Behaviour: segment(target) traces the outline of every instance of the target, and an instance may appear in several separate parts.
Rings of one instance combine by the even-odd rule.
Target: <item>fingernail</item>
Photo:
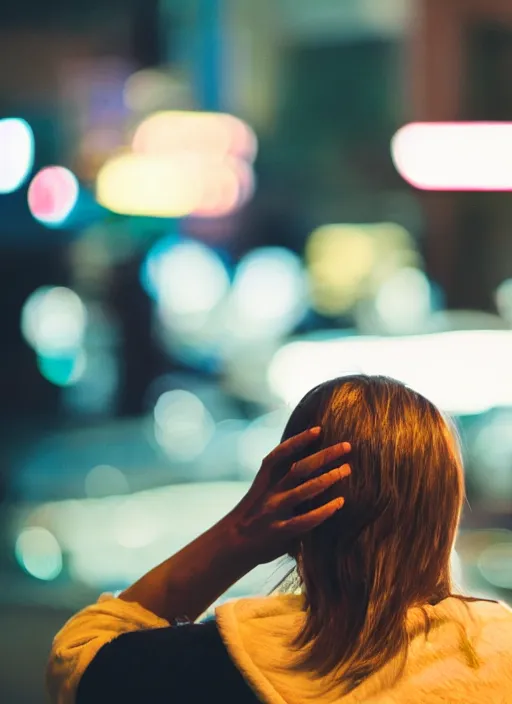
[[[351,473],[351,469],[350,465],[344,465],[339,468],[343,476],[344,477],[349,476]]]
[[[319,435],[321,432],[321,427],[320,427],[316,426],[318,427],[313,427],[310,432],[314,435]]]
[[[340,498],[338,504],[337,510],[341,509],[344,505],[345,501],[344,498]]]
[[[347,452],[351,450],[351,444],[348,442],[344,442],[343,445],[343,449]]]

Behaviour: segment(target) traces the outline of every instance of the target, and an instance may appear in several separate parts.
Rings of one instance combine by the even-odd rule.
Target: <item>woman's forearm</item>
[[[129,602],[136,602],[156,615],[169,621],[181,616],[186,616],[193,622],[203,613],[231,586],[256,566],[238,542],[232,529],[233,524],[228,515],[177,553],[146,574],[122,593],[119,598]]]

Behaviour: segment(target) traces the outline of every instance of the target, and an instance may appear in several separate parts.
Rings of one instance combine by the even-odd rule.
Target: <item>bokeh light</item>
[[[61,549],[57,540],[51,532],[41,527],[28,527],[21,532],[17,539],[15,547],[15,555],[18,562],[28,574],[40,580],[49,581],[56,579],[62,571],[63,562]]]
[[[483,549],[478,561],[478,568],[481,574],[488,583],[496,587],[506,589],[512,589],[512,534],[510,532],[508,540],[492,544]]]
[[[499,330],[481,330],[398,337],[357,336],[325,341],[304,340],[288,343],[276,352],[268,368],[268,383],[273,393],[284,402],[294,404],[312,387],[331,378],[352,373],[381,374],[401,381],[430,399],[445,411],[459,415],[476,415],[497,407],[512,406],[512,368],[510,364],[512,353],[512,332]]]
[[[231,115],[219,113],[176,111],[161,111],[148,117],[138,127],[133,137],[132,148],[135,153],[153,156],[172,155],[184,152],[191,152],[221,156],[232,156],[251,161],[255,158],[257,147],[257,140],[253,131],[246,123]]]
[[[151,511],[146,502],[140,501],[138,502],[128,499],[123,501],[115,508],[114,513],[113,535],[115,540],[121,547],[133,550],[134,549],[145,548],[160,537],[165,529],[162,517]]]
[[[155,434],[156,440],[170,458],[180,461],[191,461],[202,453],[213,436],[215,429],[215,423],[210,413],[197,395],[185,390],[177,389],[163,393],[156,403],[154,410]]]
[[[391,143],[391,155],[398,173],[409,183],[418,189],[431,190],[475,191],[512,191],[512,172],[510,168],[512,161],[512,123],[468,123],[411,123],[401,128],[394,136]]]
[[[85,478],[85,492],[88,498],[99,498],[127,494],[130,488],[125,474],[119,468],[109,465],[97,465],[91,469]]]
[[[85,372],[87,364],[87,358],[84,350],[80,350],[57,354],[42,354],[38,355],[38,367],[42,376],[52,383],[57,386],[66,387],[76,384],[83,376]]]
[[[49,227],[57,227],[63,225],[74,209],[79,195],[79,186],[77,178],[69,169],[61,166],[50,166],[42,169],[33,177],[28,190],[28,203],[31,214],[36,220]]]
[[[416,265],[419,258],[410,235],[402,226],[392,223],[377,223],[373,224],[333,224],[321,226],[311,233],[306,245],[305,254],[311,290],[312,304],[315,310],[328,317],[336,317],[351,310],[358,301],[377,292],[378,287],[397,270],[403,267]]]
[[[97,175],[96,190],[98,202],[110,210],[121,214],[170,218],[190,216],[212,218],[226,216],[246,203],[253,195],[255,183],[252,165],[257,149],[256,135],[248,125],[234,116],[225,114],[187,111],[162,111],[150,115],[139,125],[134,134],[131,153],[113,157],[104,164]]]
[[[170,234],[158,240],[150,247],[142,264],[140,271],[140,281],[143,288],[146,292],[154,301],[158,301],[160,286],[162,265],[175,247],[187,241],[178,234]]]
[[[306,276],[300,258],[290,250],[278,247],[266,247],[253,250],[243,257],[237,268],[232,289],[228,322],[228,331],[237,337],[248,339],[256,337],[272,337],[286,334],[300,322],[306,313],[308,305]]]
[[[512,500],[512,410],[504,409],[499,411],[495,411],[491,417],[483,419],[482,423],[478,425],[471,440],[470,446],[475,466],[475,470],[472,475],[472,479],[482,497],[493,502],[499,502],[506,501],[509,505]],[[507,383],[508,379],[504,378],[503,383]]]
[[[260,417],[251,422],[245,430],[241,433],[237,443],[237,456],[240,466],[242,477],[252,480],[258,471],[265,456],[271,452],[279,443],[289,415],[289,411],[285,408]]]
[[[430,283],[427,276],[419,269],[407,267],[398,271],[382,285],[377,294],[375,305],[379,320],[385,331],[391,334],[402,334],[414,332],[421,332],[432,310],[432,293]]]
[[[115,212],[131,215],[173,218],[193,215],[197,217],[217,217],[226,215],[239,208],[252,196],[254,189],[254,179],[251,166],[234,158],[221,158],[206,154],[181,152],[173,155],[158,155],[128,154],[114,157],[103,165],[97,176],[97,198],[102,205]]]
[[[66,555],[66,562],[71,579],[78,583],[89,585],[97,591],[110,591],[127,586],[140,577],[141,573],[166,559],[174,551],[178,550],[220,519],[240,500],[249,487],[242,481],[214,481],[210,483],[190,482],[136,492],[128,496],[114,496],[52,502],[45,506],[47,529],[55,536]]]
[[[202,195],[203,189],[202,183],[197,178],[197,160],[189,156],[171,159],[154,156],[126,154],[109,159],[99,171],[96,186],[96,193],[99,204],[119,214],[173,218],[189,215],[197,207]]]
[[[22,308],[21,321],[21,330],[26,341],[41,355],[50,357],[56,353],[75,350],[80,347],[86,330],[87,316],[85,307],[79,296],[69,288],[61,287],[41,287],[31,294]]]
[[[143,265],[141,273],[142,284],[148,293],[157,301],[164,319],[172,318],[178,324],[178,319],[187,325],[187,316],[205,315],[215,308],[227,294],[230,286],[229,276],[223,261],[215,251],[201,243],[170,236],[156,243],[149,252]]]
[[[201,165],[198,175],[202,183],[202,192],[197,204],[190,214],[195,217],[218,217],[229,214],[239,208],[251,198],[254,192],[254,175],[251,167],[243,161],[232,158],[220,159],[215,158],[209,159],[205,158]]]
[[[32,170],[34,161],[34,137],[31,127],[25,120],[17,118],[0,119],[0,194],[7,194],[15,191],[23,185]]]

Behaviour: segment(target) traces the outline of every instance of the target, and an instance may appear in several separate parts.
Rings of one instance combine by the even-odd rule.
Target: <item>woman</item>
[[[406,702],[482,704],[512,702],[512,611],[503,604],[454,595],[449,563],[464,499],[463,471],[457,442],[445,418],[428,400],[394,380],[356,375],[333,380],[310,391],[292,413],[280,445],[265,459],[249,492],[227,517],[117,597],[105,597],[70,620],[55,638],[48,668],[48,683],[53,701],[63,704],[218,702],[285,704],[328,702],[387,704]],[[217,608],[213,622],[193,623],[227,588],[256,566],[286,554],[297,562],[296,581],[291,592],[229,602]]]

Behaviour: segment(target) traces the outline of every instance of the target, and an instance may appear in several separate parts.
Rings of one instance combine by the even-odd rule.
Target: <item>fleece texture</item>
[[[334,679],[317,680],[310,673],[292,671],[293,654],[288,645],[304,621],[303,598],[299,595],[281,595],[274,597],[238,600],[217,608],[216,616],[219,630],[233,661],[261,700],[269,704],[357,704],[401,704],[414,702],[418,704],[512,704],[512,611],[506,605],[481,601],[467,603],[471,614],[458,599],[448,598],[437,605],[425,607],[434,624],[426,640],[424,615],[420,609],[410,609],[406,625],[413,636],[404,675],[394,684],[401,660],[398,656],[348,695],[342,694]],[[464,628],[478,657],[476,663],[465,643]]]
[[[102,594],[97,603],[87,607],[71,618],[57,634],[54,640],[46,674],[46,686],[52,702],[59,704],[74,704],[79,683],[81,678],[88,666],[102,647],[121,634],[139,630],[169,627],[169,623],[136,603],[129,602],[116,598],[111,594]]]
[[[235,600],[226,603],[216,609],[217,628],[231,659],[259,700],[267,704],[351,704],[363,702],[367,704],[512,704],[512,610],[503,604],[480,602],[468,603],[470,614],[459,600],[449,598],[435,606],[425,606],[434,625],[429,635],[425,638],[423,614],[420,609],[409,610],[407,626],[413,636],[404,674],[396,684],[394,678],[399,662],[394,660],[348,695],[343,695],[334,680],[325,677],[319,682],[311,674],[291,671],[293,655],[289,647],[290,640],[302,625],[305,617],[303,596],[281,595]],[[67,622],[55,638],[47,671],[47,686],[53,703],[60,704],[75,704],[77,689],[83,674],[102,647],[118,636],[134,631],[169,627],[169,623],[136,604],[105,595],[95,604],[84,609]],[[476,653],[476,661],[466,646],[465,631]]]

